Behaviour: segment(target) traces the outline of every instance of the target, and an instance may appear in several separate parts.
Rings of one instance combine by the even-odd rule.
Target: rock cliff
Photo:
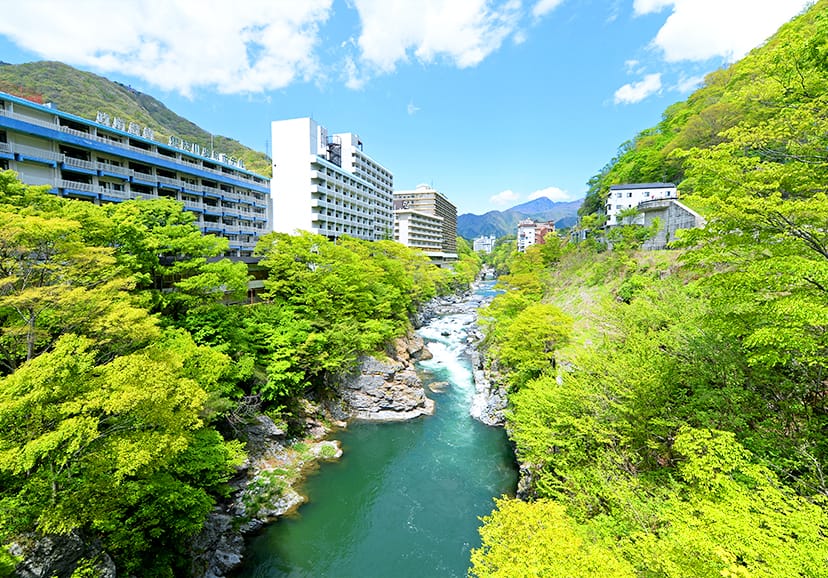
[[[434,410],[434,401],[426,396],[423,384],[414,368],[415,360],[428,359],[430,355],[421,338],[413,334],[395,341],[387,357],[364,356],[360,360],[357,370],[351,374],[343,376],[337,388],[338,400],[331,412],[340,419],[351,419],[381,421],[399,421],[432,414]]]

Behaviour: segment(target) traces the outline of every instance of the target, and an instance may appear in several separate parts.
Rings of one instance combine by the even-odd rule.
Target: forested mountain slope
[[[809,194],[814,191],[808,180],[825,163],[828,87],[828,1],[819,0],[807,12],[783,26],[766,44],[754,50],[739,62],[708,75],[703,86],[687,99],[667,108],[659,124],[642,132],[620,146],[618,155],[590,180],[590,188],[580,214],[593,214],[602,206],[609,186],[621,183],[667,181],[678,183],[681,194],[705,196],[739,190],[746,192],[763,192],[768,186],[793,195]],[[740,166],[729,177],[710,180],[706,168],[723,157],[734,156]],[[773,175],[756,176],[754,171],[772,169]],[[751,182],[743,182],[743,169]]]
[[[78,70],[63,63],[43,61],[14,65],[0,65],[0,90],[24,96],[42,96],[44,102],[52,102],[61,110],[85,118],[94,120],[98,111],[124,119],[126,123],[133,122],[152,128],[158,141],[166,143],[169,136],[174,136],[207,148],[213,147],[216,151],[244,160],[247,169],[266,176],[271,176],[271,162],[265,154],[252,150],[233,139],[218,135],[213,135],[170,110],[158,100],[132,88],[91,73]]]
[[[472,575],[480,577],[557,576],[736,577],[828,577],[828,394],[828,101],[828,2],[822,0],[739,63],[708,78],[707,86],[666,112],[660,127],[641,134],[594,180],[592,210],[603,204],[599,192],[615,181],[678,180],[686,201],[704,209],[707,226],[687,232],[675,250],[644,252],[636,249],[651,232],[635,224],[613,227],[611,252],[596,235],[576,245],[550,242],[505,259],[497,253],[490,258],[510,271],[501,279],[510,288],[483,311],[489,359],[500,370],[509,398],[508,430],[524,472],[523,500],[501,499],[481,530],[482,547],[472,553]]]
[[[499,237],[516,234],[517,225],[519,221],[528,218],[538,221],[553,221],[559,229],[571,226],[576,222],[578,209],[582,201],[555,202],[544,196],[510,208],[504,211],[490,211],[482,215],[468,213],[459,215],[457,225],[459,235],[467,239],[471,239],[483,235],[492,235]]]

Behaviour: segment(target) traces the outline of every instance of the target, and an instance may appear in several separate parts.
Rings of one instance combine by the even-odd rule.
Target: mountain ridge
[[[546,197],[540,197],[512,207],[503,211],[493,210],[481,215],[466,213],[458,216],[457,230],[459,236],[468,239],[472,239],[476,237],[492,235],[500,237],[515,233],[519,221],[528,218],[538,221],[554,221],[558,229],[573,226],[577,221],[577,213],[583,199],[578,199],[574,201],[556,202]]]

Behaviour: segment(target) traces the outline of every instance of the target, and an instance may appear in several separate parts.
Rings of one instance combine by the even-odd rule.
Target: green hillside
[[[758,166],[765,174],[758,180],[765,181],[768,169],[780,173],[773,182],[779,191],[795,195],[806,193],[810,186],[800,169],[814,168],[815,161],[825,165],[826,135],[826,95],[828,91],[828,1],[819,0],[805,13],[782,27],[769,41],[732,66],[708,74],[703,85],[686,100],[673,105],[665,111],[659,124],[642,132],[620,146],[617,156],[589,181],[590,189],[581,211],[583,215],[595,213],[602,205],[610,185],[623,183],[666,181],[677,182],[682,195],[710,196],[729,192],[729,179],[734,178],[739,188],[760,189],[770,183],[746,183],[743,174],[751,181]],[[750,166],[736,174],[711,179],[711,161],[732,156],[744,160]]]
[[[666,111],[658,126],[638,134],[593,180],[583,221],[599,224],[604,195],[611,183],[675,180],[684,200],[705,212],[707,224],[680,235],[672,251],[639,251],[652,228],[626,223],[604,232],[614,245],[609,251],[600,234],[577,243],[551,242],[508,255],[509,247],[501,244],[492,256],[508,289],[480,313],[486,358],[508,394],[507,430],[524,474],[518,499],[501,498],[480,530],[482,547],[472,550],[470,577],[515,578],[526,576],[595,576],[619,578],[828,577],[828,479],[824,473],[828,456],[828,152],[828,0],[820,0],[741,61],[708,77],[704,87]]]
[[[132,122],[151,127],[157,141],[166,143],[169,136],[176,136],[184,140],[209,148],[211,144],[211,134],[172,111],[155,98],[124,85],[88,72],[81,71],[59,62],[35,62],[16,65],[0,65],[0,90],[14,94],[42,96],[44,101],[54,103],[60,110],[94,120],[98,111],[124,119],[127,123]],[[212,135],[212,146],[218,151],[243,160],[249,170],[267,176],[271,176],[271,161],[265,154],[248,148],[236,140],[218,135]]]

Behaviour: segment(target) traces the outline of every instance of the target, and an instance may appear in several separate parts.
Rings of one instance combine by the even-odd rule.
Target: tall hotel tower
[[[273,229],[279,232],[292,233],[303,230],[322,235],[332,239],[345,235],[367,240],[393,239],[393,174],[363,152],[363,144],[357,135],[352,133],[329,134],[327,129],[312,119],[306,117],[272,122],[272,142],[273,176],[271,183],[271,194],[274,208]]]

